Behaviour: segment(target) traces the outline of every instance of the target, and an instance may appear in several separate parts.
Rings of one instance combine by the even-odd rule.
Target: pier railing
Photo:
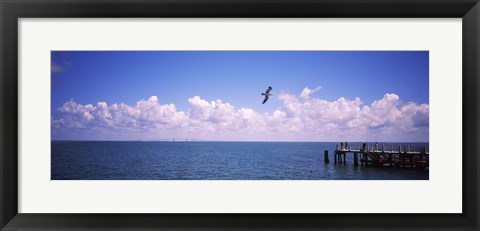
[[[336,147],[336,151],[363,152],[369,151],[374,152],[397,153],[429,153],[429,146],[411,145],[396,145],[374,144],[367,144],[364,146],[360,144],[353,144],[341,145],[337,144]]]

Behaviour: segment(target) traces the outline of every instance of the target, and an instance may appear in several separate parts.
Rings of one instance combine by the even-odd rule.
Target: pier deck
[[[429,165],[429,154],[428,147],[414,146],[377,145],[379,144],[371,145],[342,145],[337,145],[334,154],[334,164],[346,164],[346,154],[353,154],[354,165],[358,166],[360,161],[362,166],[366,166],[371,165],[379,167],[384,167],[384,166],[405,168],[428,169]],[[326,157],[325,163],[328,163],[328,157]],[[328,152],[325,152],[326,156],[328,156]]]

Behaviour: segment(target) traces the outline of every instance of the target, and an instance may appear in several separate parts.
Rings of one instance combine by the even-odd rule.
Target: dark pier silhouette
[[[358,167],[359,163],[363,166],[387,167],[408,168],[413,168],[423,170],[428,169],[429,165],[429,153],[426,146],[391,145],[378,145],[380,144],[369,145],[365,143],[362,145],[350,145],[347,143],[341,143],[339,146],[337,143],[334,153],[334,164],[346,164],[346,154],[353,154],[353,165]],[[328,164],[329,162],[328,151],[325,149],[324,158],[324,162]]]

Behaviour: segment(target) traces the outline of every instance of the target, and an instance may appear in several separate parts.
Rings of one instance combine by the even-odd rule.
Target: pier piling
[[[324,163],[327,164],[329,163],[329,159],[328,150],[325,150],[324,153]]]

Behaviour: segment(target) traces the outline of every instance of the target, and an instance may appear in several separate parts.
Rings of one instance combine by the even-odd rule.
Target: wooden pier
[[[354,166],[358,166],[360,161],[362,166],[388,167],[409,168],[413,168],[423,170],[429,168],[429,153],[427,147],[415,146],[389,145],[378,145],[380,144],[368,145],[365,143],[362,145],[354,144],[356,145],[342,144],[336,146],[334,153],[334,164],[346,164],[346,154],[353,154],[353,158]],[[325,155],[328,161],[328,151]]]

